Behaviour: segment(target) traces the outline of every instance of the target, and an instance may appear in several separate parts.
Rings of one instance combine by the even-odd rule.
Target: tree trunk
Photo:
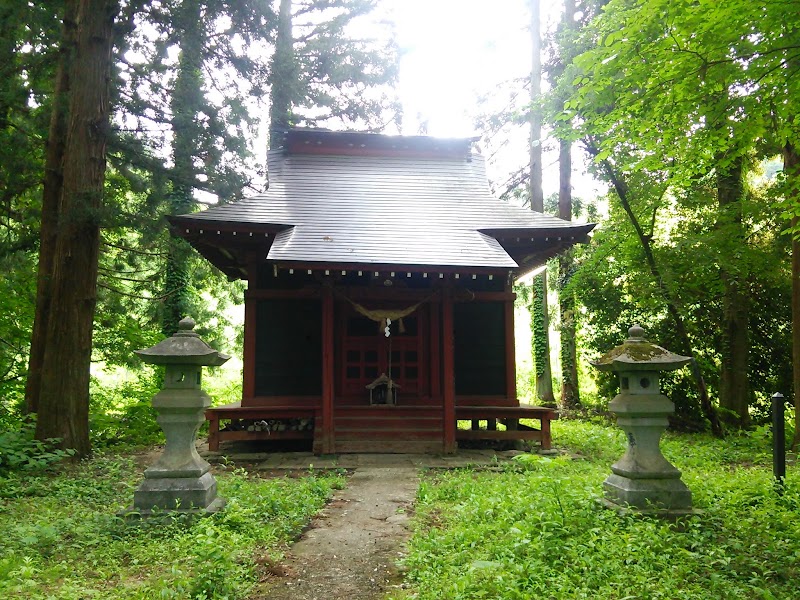
[[[676,302],[667,288],[664,282],[654,255],[650,236],[646,235],[631,206],[626,183],[607,160],[602,160],[600,165],[608,180],[614,188],[618,198],[635,231],[640,243],[649,269],[653,278],[656,282],[669,314],[675,326],[676,334],[681,343],[681,347],[677,350],[693,357],[694,353],[690,339]],[[711,402],[702,372],[696,360],[692,358],[690,365],[691,372],[698,388],[701,411],[709,422],[713,434],[717,437],[724,437],[724,429],[714,406]],[[595,157],[600,153],[592,140],[584,140],[588,152]]]
[[[269,116],[270,122],[270,132],[285,130],[293,124],[292,109],[298,76],[293,47],[294,43],[292,21],[292,0],[280,0],[276,44],[269,78],[271,103]],[[277,141],[270,134],[270,146],[275,147]]]
[[[800,234],[793,232],[792,245],[792,296],[791,303],[792,325],[792,354],[793,392],[795,411],[795,430],[791,448],[796,452],[800,443]],[[795,146],[791,143],[787,143],[783,148],[784,173],[786,178],[789,201],[796,205],[800,205],[800,154]],[[792,221],[793,230],[798,226],[800,220],[796,216]]]
[[[573,263],[572,252],[568,251],[559,256],[559,294],[561,357],[562,384],[560,404],[563,409],[574,409],[580,407],[580,399],[578,383],[576,339],[575,304],[574,297],[567,289],[573,270]],[[572,221],[571,168],[571,142],[562,139],[560,143],[559,162],[560,181],[559,194],[559,218]]]
[[[541,62],[540,4],[539,0],[531,0],[531,16],[532,64],[530,83],[530,134],[529,159],[530,181],[530,206],[533,211],[543,212],[542,165],[542,156],[541,131],[542,127],[541,86],[542,69]]]
[[[174,214],[185,214],[195,209],[195,202],[193,197],[194,165],[200,133],[198,123],[199,100],[203,95],[201,72],[203,51],[202,47],[201,4],[198,0],[183,0],[175,27],[180,33],[180,54],[174,92],[171,100],[173,137],[172,150],[174,164],[171,175],[170,211]],[[162,316],[162,333],[169,338],[178,330],[178,322],[189,313],[189,290],[190,284],[189,265],[190,247],[185,240],[170,235],[168,246],[165,274],[164,302]]]
[[[720,404],[726,411],[723,416],[740,426],[747,426],[749,422],[749,397],[748,374],[749,350],[749,303],[746,291],[746,280],[738,261],[729,256],[722,256],[720,262],[720,276],[723,286],[723,317],[720,383]],[[743,179],[743,160],[740,156],[726,171],[720,171],[717,176],[718,214],[716,229],[720,231],[726,244],[736,246],[746,243],[742,225],[741,200],[744,192]]]
[[[531,19],[532,65],[530,84],[531,95],[530,100],[530,203],[532,211],[543,212],[541,126],[542,128],[541,89],[541,53],[540,8],[539,0],[531,0]],[[536,395],[542,404],[551,405],[555,402],[552,383],[552,371],[550,357],[548,303],[547,294],[547,276],[545,272],[534,278],[533,287],[532,319],[533,327],[533,348],[536,376]]]
[[[90,453],[88,422],[89,386],[94,311],[96,300],[101,211],[106,160],[106,144],[109,126],[109,90],[113,25],[118,6],[115,0],[75,0],[77,4],[77,43],[70,70],[69,114],[64,152],[62,189],[51,284],[51,307],[46,334],[36,435],[37,439],[61,438],[60,447],[75,449],[79,457]]]
[[[70,87],[69,70],[76,43],[76,2],[68,2],[65,8],[62,30],[62,38],[56,75],[46,151],[40,229],[40,239],[35,310],[30,348],[28,372],[25,391],[26,412],[38,413],[41,381],[51,296],[50,283],[53,267],[62,179],[62,164],[66,139],[67,105]]]
[[[573,260],[571,251],[562,254],[559,258],[559,283],[558,287],[559,297],[562,387],[561,391],[560,404],[563,409],[574,409],[580,406],[580,398],[578,384],[577,365],[575,309],[574,297],[565,291],[573,270]],[[571,154],[571,141],[564,139],[559,140],[559,185],[558,208],[559,218],[572,221]],[[574,28],[576,7],[574,0],[564,0],[563,31],[570,32]],[[563,64],[572,57],[562,56],[560,74],[563,73]],[[560,102],[563,109],[563,97]]]

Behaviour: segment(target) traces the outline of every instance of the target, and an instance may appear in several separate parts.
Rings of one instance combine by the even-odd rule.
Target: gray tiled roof
[[[270,188],[265,194],[180,217],[183,222],[190,221],[200,225],[224,222],[230,224],[291,226],[277,234],[266,259],[281,262],[307,262],[430,265],[513,268],[518,266],[496,239],[504,229],[530,237],[551,235],[582,237],[591,228],[511,205],[493,197],[489,190],[482,157],[440,157],[342,156],[318,154],[288,154],[273,150],[270,154]]]

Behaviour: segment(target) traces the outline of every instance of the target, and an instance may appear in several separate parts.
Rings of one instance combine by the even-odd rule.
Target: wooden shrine
[[[594,225],[572,223],[505,203],[490,195],[482,157],[471,150],[475,138],[445,139],[292,129],[282,133],[282,146],[269,154],[269,188],[266,193],[199,212],[169,218],[174,232],[188,240],[201,254],[229,276],[246,280],[242,402],[208,410],[211,450],[223,440],[254,439],[311,439],[315,453],[366,452],[455,452],[459,438],[534,439],[549,447],[549,421],[556,416],[550,408],[519,406],[515,383],[513,280],[585,238]],[[538,419],[539,429],[515,428],[519,419]],[[470,420],[472,429],[457,429],[457,420]],[[483,419],[486,429],[474,426]]]

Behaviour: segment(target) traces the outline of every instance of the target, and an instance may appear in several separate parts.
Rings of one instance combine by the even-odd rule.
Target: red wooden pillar
[[[248,288],[245,293],[245,309],[243,355],[243,373],[242,406],[252,406],[255,395],[255,358],[257,325],[256,321],[257,313],[257,300],[252,293],[257,288],[257,264],[251,260],[248,266]]]
[[[443,289],[442,298],[442,380],[443,402],[443,453],[450,454],[456,452],[456,434],[454,362],[454,333],[452,292],[449,286]]]
[[[515,405],[518,405],[516,386],[515,342],[514,319],[514,303],[516,295],[512,293],[511,298],[506,300],[504,304],[505,344],[506,378],[506,393],[507,399],[513,401]]]
[[[209,423],[208,446],[210,451],[214,451],[215,452],[219,450],[219,415],[212,412],[206,412],[205,416]]]
[[[322,432],[321,453],[330,454],[335,451],[334,408],[334,299],[331,287],[325,286],[322,291]]]

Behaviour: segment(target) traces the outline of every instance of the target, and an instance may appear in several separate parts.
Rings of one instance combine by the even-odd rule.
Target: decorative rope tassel
[[[334,289],[334,293],[352,305],[355,310],[363,316],[378,323],[379,325],[379,333],[382,329],[387,337],[391,334],[386,330],[393,320],[399,321],[398,329],[400,333],[405,333],[406,330],[403,322],[403,318],[415,312],[421,305],[425,303],[439,292],[435,292],[421,301],[411,306],[401,309],[368,309],[338,292]]]

